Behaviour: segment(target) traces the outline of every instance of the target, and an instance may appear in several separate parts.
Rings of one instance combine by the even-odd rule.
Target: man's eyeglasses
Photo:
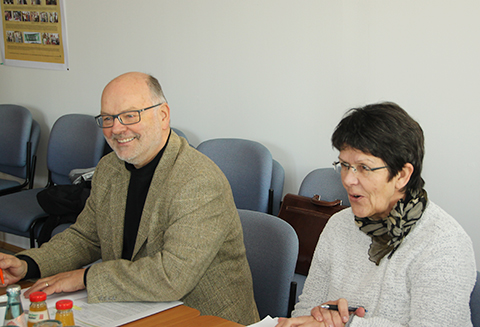
[[[335,171],[340,174],[348,172],[349,169],[352,169],[353,172],[363,176],[366,177],[372,172],[381,169],[388,168],[388,166],[377,167],[375,168],[371,168],[365,165],[361,165],[355,166],[341,161],[337,161],[332,164]]]
[[[99,115],[95,117],[96,122],[99,127],[104,128],[109,128],[113,127],[115,118],[117,118],[120,123],[124,125],[130,125],[135,124],[141,121],[141,112],[154,108],[163,104],[164,103],[160,103],[143,109],[137,110],[126,111],[116,115]]]

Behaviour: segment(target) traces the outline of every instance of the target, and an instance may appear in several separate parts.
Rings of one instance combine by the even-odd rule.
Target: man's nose
[[[122,124],[121,125],[120,119],[119,117],[115,117],[113,120],[113,124],[111,128],[112,132],[112,133],[117,134],[120,132],[125,130],[126,128],[126,126]]]

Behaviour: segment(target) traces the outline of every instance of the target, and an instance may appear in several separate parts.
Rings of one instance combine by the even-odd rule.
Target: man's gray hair
[[[146,81],[151,93],[152,101],[154,104],[161,103],[166,103],[167,101],[164,95],[163,91],[159,82],[156,78],[151,75],[148,75],[147,81]]]

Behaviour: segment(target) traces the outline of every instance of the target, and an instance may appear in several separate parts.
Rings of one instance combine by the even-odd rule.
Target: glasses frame
[[[339,173],[336,168],[340,163],[341,167],[342,168],[345,167],[346,167],[346,171],[347,173],[350,169],[350,167],[355,174],[358,172],[358,171],[356,167],[347,163],[339,161],[334,161],[332,164],[335,172]],[[363,165],[364,167],[364,171],[366,171],[366,175],[363,176],[368,176],[370,173],[371,172],[382,169],[387,168],[389,167],[387,165],[380,167],[371,168],[365,165]],[[340,173],[344,170],[342,169],[341,169],[340,172]]]
[[[120,113],[116,115],[102,115],[102,114],[95,116],[95,120],[97,124],[100,128],[111,128],[113,127],[115,118],[123,125],[133,125],[139,123],[141,120],[141,112],[163,105],[166,102],[162,102],[149,107],[137,110],[130,110],[123,112]],[[124,123],[121,118],[120,116],[132,112],[137,112],[139,116],[139,120],[137,122],[133,123]],[[103,126],[103,120],[99,119],[104,117],[112,117],[112,125],[110,126]]]

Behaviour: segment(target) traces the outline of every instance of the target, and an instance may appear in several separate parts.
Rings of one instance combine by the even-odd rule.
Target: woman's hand
[[[323,304],[338,305],[338,310],[332,310],[321,308],[321,306],[314,307],[311,311],[311,314],[314,319],[320,322],[324,322],[326,327],[327,326],[343,327],[346,322],[348,322],[350,313],[348,310],[348,303],[346,299],[342,298],[336,301],[330,301]],[[362,318],[365,314],[365,308],[360,307],[353,313]]]
[[[288,318],[279,318],[278,323],[275,327],[329,327],[323,322],[318,321],[312,316],[300,316],[302,317]]]

